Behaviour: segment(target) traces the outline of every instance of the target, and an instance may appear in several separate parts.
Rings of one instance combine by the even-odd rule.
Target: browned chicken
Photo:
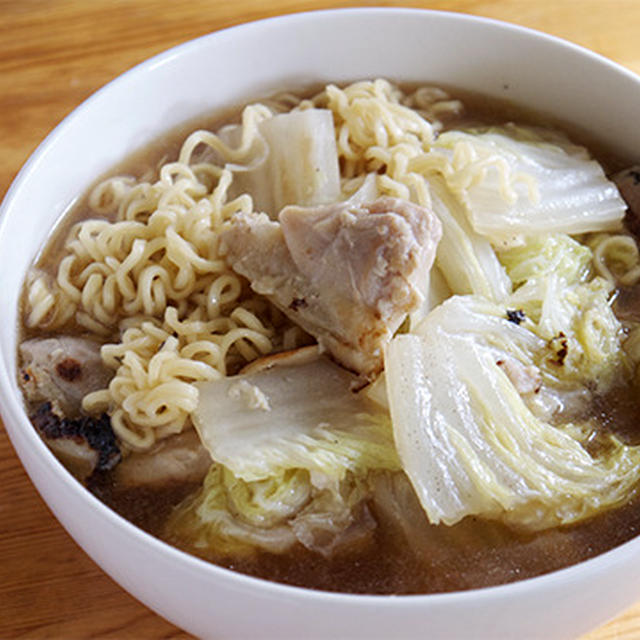
[[[441,233],[441,225],[434,213],[409,202],[384,196],[366,206],[343,203],[307,208],[288,206],[281,211],[278,221],[272,221],[264,214],[238,214],[222,237],[228,260],[234,270],[248,279],[256,292],[266,296],[296,323],[317,339],[321,349],[328,351],[340,364],[368,378],[374,377],[383,367],[383,349],[408,314],[421,303]]]
[[[84,338],[71,336],[62,336],[54,338],[37,338],[25,341],[20,346],[21,367],[19,373],[19,382],[28,401],[38,406],[31,418],[46,443],[72,474],[83,481],[96,470],[109,470],[120,461],[120,452],[107,415],[91,416],[83,415],[81,408],[82,398],[90,392],[107,386],[114,372],[103,365],[100,355],[100,344]]]
[[[640,237],[640,166],[636,165],[629,168],[615,175],[613,179],[627,205],[628,209],[625,219],[625,223],[629,229],[636,237]]]
[[[62,336],[54,338],[36,338],[21,343],[19,348],[22,364],[19,375],[19,381],[27,399],[32,402],[47,401],[52,403],[53,410],[63,417],[74,417],[80,414],[82,398],[90,392],[106,387],[114,373],[103,365],[100,354],[100,344],[84,338],[69,336]]]
[[[161,487],[177,483],[201,483],[210,467],[212,462],[209,452],[203,446],[195,430],[189,429],[182,433],[174,435],[160,441],[149,451],[140,453],[133,452],[121,462],[116,469],[115,474],[116,480],[120,487]]]
[[[106,414],[99,416],[82,416],[74,418],[66,418],[53,411],[50,402],[45,402],[30,416],[33,423],[50,449],[71,473],[83,482],[97,470],[102,471],[112,469],[121,460],[121,453],[111,426],[109,418]]]

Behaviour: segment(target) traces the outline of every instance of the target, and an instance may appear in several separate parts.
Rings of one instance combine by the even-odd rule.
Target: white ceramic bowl
[[[199,636],[222,638],[493,638],[568,638],[593,628],[640,598],[640,539],[633,540],[601,556],[553,574],[500,587],[441,595],[389,597],[329,594],[274,584],[230,572],[186,555],[145,534],[108,509],[74,481],[43,444],[25,416],[16,379],[17,300],[24,274],[55,221],[93,180],[133,150],[192,117],[277,90],[315,83],[376,77],[450,85],[510,99],[573,123],[630,157],[640,148],[640,130],[635,126],[640,105],[640,79],[611,62],[571,44],[522,28],[465,15],[401,9],[362,9],[299,14],[245,25],[200,38],[156,57],[116,79],[79,107],[44,141],[19,174],[2,205],[0,224],[0,307],[4,312],[0,333],[0,402],[4,423],[30,477],[54,513],[85,551],[131,594],[174,623]]]

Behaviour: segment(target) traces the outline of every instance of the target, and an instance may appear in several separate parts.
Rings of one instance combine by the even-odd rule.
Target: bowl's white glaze
[[[201,562],[148,536],[106,508],[72,479],[37,437],[24,412],[16,380],[17,301],[24,274],[58,218],[95,178],[131,152],[175,126],[196,116],[284,88],[376,77],[450,85],[506,98],[573,123],[631,157],[640,146],[640,130],[633,126],[640,99],[640,79],[601,57],[560,40],[522,28],[458,14],[396,9],[361,9],[301,14],[258,22],[216,33],[177,47],[137,67],[112,82],[74,111],[40,146],[15,180],[0,210],[0,306],[4,314],[0,337],[0,409],[14,446],[38,490],[64,526],[93,559],[134,596],[171,621],[198,636],[221,638],[568,638],[596,626],[640,598],[640,540],[635,540],[592,560],[546,576],[496,588],[431,596],[390,597],[352,596],[309,591],[256,580]]]

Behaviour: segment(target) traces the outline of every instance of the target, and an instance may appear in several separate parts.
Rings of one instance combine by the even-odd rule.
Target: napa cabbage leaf
[[[395,449],[388,411],[364,395],[353,391],[357,378],[321,355],[282,363],[277,359],[264,366],[251,365],[246,373],[215,381],[220,384],[198,384],[199,404],[191,417],[201,439],[215,463],[202,489],[179,508],[168,525],[168,535],[178,537],[199,547],[214,548],[221,554],[250,553],[258,547],[278,554],[296,543],[328,556],[344,545],[357,543],[367,537],[376,525],[364,501],[370,494],[368,476],[374,470],[400,470],[400,462]]]
[[[508,126],[478,131],[450,131],[438,136],[430,153],[416,161],[422,171],[435,171],[443,176],[449,188],[464,206],[474,231],[490,238],[493,244],[512,244],[519,235],[558,232],[573,234],[619,229],[626,207],[614,183],[607,179],[600,164],[591,158],[586,150],[559,136],[550,136],[531,128]]]
[[[561,277],[568,285],[587,280],[591,276],[592,251],[587,247],[566,234],[561,233],[527,236],[520,245],[508,248],[499,252],[498,257],[505,269],[515,288],[533,278],[541,278],[554,274]]]
[[[370,469],[398,469],[399,465],[388,415],[384,410],[361,394],[356,394],[351,390],[357,385],[357,378],[325,357],[321,356],[303,364],[275,366],[262,371],[197,384],[200,402],[191,417],[203,443],[215,461],[224,465],[238,477],[246,481],[262,480],[290,469],[307,469],[315,486],[323,488],[341,481],[348,472],[364,474]]]
[[[473,296],[455,296],[432,311],[413,334],[398,335],[392,340],[385,354],[387,389],[397,448],[404,468],[431,523],[452,524],[470,515],[502,519],[530,530],[574,522],[625,501],[640,477],[640,448],[626,446],[611,435],[598,456],[591,456],[583,445],[590,425],[541,419],[529,405],[526,396],[536,396],[558,379],[549,373],[547,361],[555,347],[533,330],[532,322],[512,323],[504,307]]]
[[[436,252],[435,264],[449,288],[450,292],[456,294],[476,294],[495,301],[503,300],[511,292],[511,283],[490,242],[472,229],[466,217],[463,205],[449,189],[443,180],[438,175],[431,175],[428,180],[432,208],[442,223],[442,236]]]
[[[283,553],[295,543],[295,535],[286,522],[287,516],[303,507],[308,501],[310,491],[308,477],[301,473],[290,472],[255,483],[243,483],[221,465],[213,465],[205,478],[203,485],[197,493],[186,500],[175,509],[165,526],[167,537],[192,545],[197,548],[214,550],[220,557],[251,553],[257,548],[276,553]]]
[[[315,490],[307,471],[299,469],[286,471],[263,480],[248,482],[238,478],[228,469],[221,465],[213,465],[206,477],[201,489],[178,506],[171,515],[165,527],[165,534],[169,540],[179,540],[181,545],[188,544],[199,549],[207,549],[218,558],[246,556],[260,550],[281,554],[298,544],[329,557],[339,548],[366,540],[373,530],[375,523],[364,501],[371,494],[367,481],[349,474],[336,490]]]
[[[262,119],[257,125],[256,140],[262,144],[263,149],[252,162],[245,165],[234,164],[228,166],[233,172],[233,180],[230,193],[233,197],[246,193],[252,196],[255,210],[265,212],[275,219],[282,208],[289,204],[309,206],[339,201],[341,193],[338,157],[332,112],[327,109],[312,109],[293,111]],[[221,132],[222,137],[231,143],[239,143],[246,126],[232,125]]]

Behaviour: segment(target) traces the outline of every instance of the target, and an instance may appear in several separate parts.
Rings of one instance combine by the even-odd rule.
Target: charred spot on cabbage
[[[551,361],[558,365],[562,366],[568,354],[569,348],[568,340],[563,332],[559,332],[550,342],[550,346],[555,354],[555,358]]]
[[[525,320],[526,316],[525,312],[521,309],[511,310],[513,309],[507,309],[506,314],[508,320],[516,324],[520,324]]]

